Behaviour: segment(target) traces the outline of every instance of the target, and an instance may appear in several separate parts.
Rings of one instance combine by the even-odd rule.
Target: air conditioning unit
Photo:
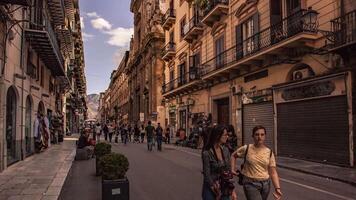
[[[308,68],[304,68],[306,69],[297,70],[293,72],[293,80],[300,80],[310,77],[309,69]]]
[[[235,95],[241,95],[242,93],[242,87],[241,86],[233,85],[231,88],[232,94]]]

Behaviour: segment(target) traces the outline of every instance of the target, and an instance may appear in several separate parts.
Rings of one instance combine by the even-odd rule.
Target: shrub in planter
[[[129,182],[126,176],[126,172],[127,172],[129,168],[129,164],[128,160],[124,155],[115,153],[112,153],[102,156],[99,162],[102,168],[102,200],[112,200],[116,199],[125,200],[129,200]]]
[[[104,142],[96,144],[94,149],[94,153],[96,157],[96,175],[99,176],[101,175],[101,167],[99,162],[100,158],[107,154],[111,153],[111,145],[106,143],[102,143]]]

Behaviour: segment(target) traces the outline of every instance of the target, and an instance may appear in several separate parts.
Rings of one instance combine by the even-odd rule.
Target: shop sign
[[[242,96],[242,103],[245,104],[259,103],[263,102],[270,101],[273,99],[272,96],[272,89],[264,89],[262,90],[257,90],[249,92],[245,92]]]
[[[289,100],[293,100],[309,98],[323,96],[331,95],[331,94],[335,89],[336,88],[334,83],[330,81],[322,81],[324,82],[312,83],[314,84],[305,85],[293,88],[291,88],[283,90],[282,94],[282,98],[287,101]]]

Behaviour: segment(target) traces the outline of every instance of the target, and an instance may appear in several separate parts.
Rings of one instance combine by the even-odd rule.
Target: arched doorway
[[[7,165],[10,165],[19,160],[16,150],[16,119],[17,103],[16,92],[14,88],[10,87],[7,92],[6,107],[6,134],[7,154]]]
[[[26,105],[25,122],[25,138],[26,152],[26,156],[28,156],[32,154],[33,150],[33,140],[31,128],[32,120],[32,100],[30,96],[28,96],[26,100]]]

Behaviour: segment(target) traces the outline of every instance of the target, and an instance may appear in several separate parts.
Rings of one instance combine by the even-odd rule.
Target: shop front
[[[352,123],[350,119],[352,119],[351,104],[349,96],[351,92],[347,85],[351,85],[351,78],[349,73],[343,72],[344,73],[335,74],[277,86],[274,88],[275,106],[277,118],[277,148],[279,156],[283,156],[320,162],[347,166],[353,164],[352,139],[352,132],[349,128]]]

